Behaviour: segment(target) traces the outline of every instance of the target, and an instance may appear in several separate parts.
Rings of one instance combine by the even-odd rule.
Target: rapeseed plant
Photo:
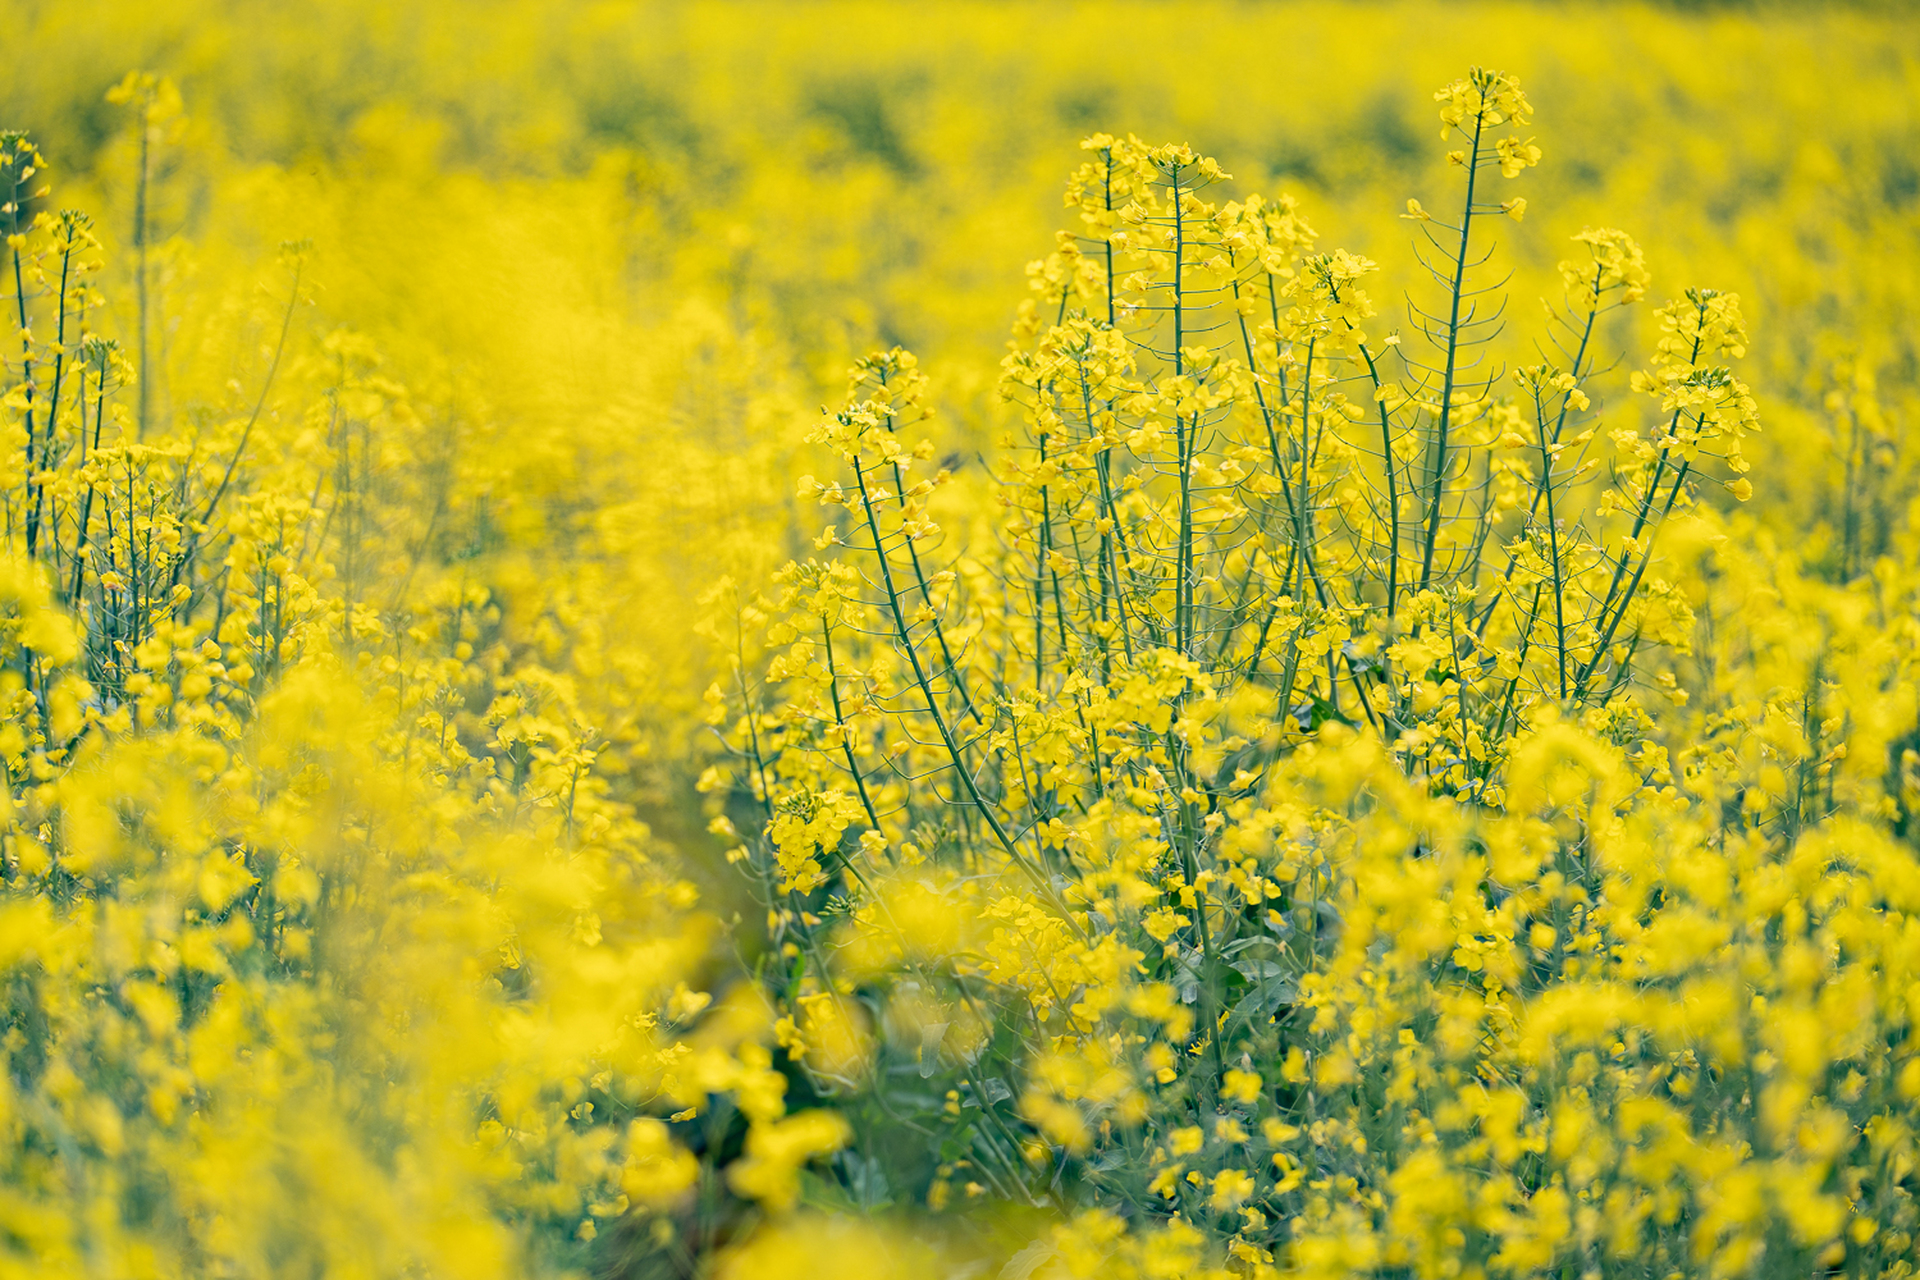
[[[1602,438],[1603,316],[1643,299],[1652,275],[1632,237],[1611,228],[1579,233],[1534,363],[1503,379],[1492,357],[1505,302],[1474,274],[1492,255],[1474,232],[1526,202],[1493,186],[1541,162],[1515,78],[1479,69],[1434,94],[1460,186],[1444,216],[1407,202],[1434,297],[1412,296],[1406,328],[1379,335],[1365,257],[1322,249],[1297,200],[1209,200],[1227,174],[1191,149],[1094,134],[1066,195],[1081,224],[1035,265],[1002,382],[1025,427],[1001,441],[997,519],[952,503],[919,362],[899,348],[864,359],[812,438],[838,458],[838,476],[799,482],[834,522],[738,614],[769,654],[708,694],[734,765],[707,780],[730,799],[714,819],[760,887],[773,946],[757,966],[787,1058],[855,1120],[848,1181],[922,1186],[930,1209],[954,1207],[954,1189],[1065,1213],[1034,1274],[1691,1274],[1907,1273],[1914,1226],[1909,1117],[1920,1072],[1904,1049],[1913,956],[1906,918],[1920,865],[1887,827],[1862,820],[1887,782],[1885,745],[1844,785],[1844,686],[1808,671],[1785,705],[1740,707],[1725,684],[1658,669],[1690,655],[1698,625],[1687,591],[1655,569],[1668,531],[1707,557],[1722,535],[1701,486],[1751,498],[1742,442],[1760,429],[1756,400],[1731,368],[1749,342],[1737,297],[1698,286],[1658,309],[1652,359]],[[1857,674],[1862,719],[1909,725],[1914,695],[1895,645]],[[1735,723],[1674,737],[1673,709],[1696,696]],[[1826,633],[1801,663],[1839,660]],[[899,1123],[931,1135],[901,1155]]]
[[[587,720],[575,683],[592,666],[578,643],[563,667],[500,639],[501,593],[436,551],[445,524],[470,523],[477,496],[442,458],[447,443],[363,336],[337,331],[294,359],[287,340],[307,296],[308,245],[286,245],[253,381],[194,413],[145,421],[125,406],[142,364],[100,331],[102,250],[86,214],[44,211],[46,162],[22,134],[3,140],[16,351],[8,361],[3,749],[9,778],[0,954],[8,989],[1,1100],[8,1269],[21,1275],[402,1272],[493,1275],[564,1265],[631,1205],[658,1205],[721,1175],[668,1134],[666,1119],[719,1089],[758,1126],[732,1183],[776,1204],[791,1198],[792,1167],[834,1133],[832,1117],[784,1116],[784,1084],[744,1018],[675,1036],[711,999],[693,986],[710,931],[695,890],[594,768],[610,738]]]
[[[350,4],[252,28],[225,10],[19,14],[38,56],[4,97],[21,118],[64,128],[0,138],[7,318],[0,580],[1,1270],[18,1275],[790,1275],[1262,1275],[1912,1275],[1920,724],[1913,679],[1911,197],[1888,101],[1912,90],[1892,19],[1527,13],[1362,49],[1339,5],[1207,21],[1139,5],[1073,27],[1025,11],[705,8],[691,56],[627,38],[682,18],[503,4],[483,23],[425,7],[402,23]],[[1862,52],[1846,84],[1783,72],[1781,48],[1811,39]],[[1036,196],[1074,138],[1099,128],[1067,180],[1068,230],[1047,241]],[[103,33],[183,71],[93,84]],[[1258,43],[1325,50],[1286,80],[1226,74]],[[804,445],[801,404],[853,344],[874,342]],[[1543,75],[1475,71],[1410,105],[1470,44]],[[1162,84],[1172,36],[1221,74]],[[994,340],[1034,246],[1044,244],[1003,357]],[[1127,134],[1218,138],[1226,161]],[[367,95],[367,51],[404,87]],[[923,42],[952,37],[978,56],[932,60]]]

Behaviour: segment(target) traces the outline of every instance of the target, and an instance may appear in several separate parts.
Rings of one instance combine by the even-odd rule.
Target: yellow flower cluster
[[[615,790],[605,760],[648,755],[645,661],[612,645],[581,602],[592,574],[536,590],[507,574],[475,575],[464,539],[494,537],[496,476],[457,455],[458,433],[383,369],[378,344],[342,328],[295,347],[296,320],[312,305],[306,244],[284,246],[277,273],[219,301],[236,332],[207,359],[234,375],[173,412],[159,393],[155,334],[112,339],[101,242],[85,214],[38,212],[47,162],[17,133],[0,142],[16,345],[6,367],[5,549],[0,566],[0,760],[7,772],[0,851],[1,1268],[15,1275],[402,1274],[506,1275],[572,1266],[607,1225],[705,1200],[790,1206],[800,1166],[843,1143],[845,1121],[824,1111],[788,1113],[767,1005],[697,990],[713,929],[684,866]],[[135,107],[144,145],[179,97],[168,80],[134,76],[109,97]],[[853,815],[831,804],[794,810],[796,859],[834,841]],[[730,1140],[738,1160],[700,1159]]]
[[[1558,1267],[1602,1274],[1744,1274],[1765,1259],[1905,1276],[1920,1214],[1907,1186],[1920,1065],[1906,1047],[1915,963],[1906,921],[1920,860],[1892,831],[1858,816],[1886,779],[1873,762],[1838,799],[1854,705],[1829,673],[1801,678],[1799,719],[1744,704],[1694,644],[1717,592],[1660,576],[1678,557],[1715,576],[1741,560],[1696,492],[1702,479],[1750,496],[1741,442],[1759,428],[1755,397],[1729,369],[1749,343],[1737,298],[1698,287],[1660,309],[1651,367],[1624,380],[1651,403],[1601,438],[1595,399],[1611,392],[1602,322],[1648,289],[1644,253],[1620,230],[1583,231],[1541,344],[1565,360],[1520,368],[1513,398],[1483,372],[1476,181],[1538,157],[1519,143],[1469,150],[1456,222],[1415,211],[1439,298],[1412,302],[1416,343],[1376,338],[1366,258],[1322,250],[1293,200],[1209,201],[1224,173],[1189,150],[1097,135],[1066,193],[1083,226],[1032,268],[1002,386],[1024,425],[1001,442],[996,515],[930,513],[949,476],[913,485],[899,425],[928,418],[917,361],[898,349],[857,364],[848,400],[818,432],[851,473],[801,490],[852,518],[747,611],[776,656],[716,699],[738,799],[762,810],[737,853],[775,917],[782,962],[760,973],[767,996],[802,1020],[831,997],[872,1010],[861,1073],[793,1058],[849,1115],[911,1107],[895,1075],[947,1084],[930,1207],[950,1206],[953,1186],[1072,1214],[1032,1255],[1048,1275],[1534,1275]],[[1448,127],[1473,131],[1530,112],[1512,76],[1479,72],[1437,94]],[[1890,642],[1856,675],[1907,733],[1914,696],[1908,651]],[[792,831],[829,796],[838,846],[806,836],[808,883],[792,880]],[[961,922],[936,938],[908,930],[932,900]],[[1688,705],[1709,714],[1714,746],[1681,728]],[[1730,714],[1772,745],[1742,752]]]
[[[709,5],[334,3],[258,18],[210,1],[7,6],[21,66],[6,109],[44,133],[0,133],[0,1198],[0,1276],[903,1277],[1911,1277],[1920,1248],[1920,940],[1920,548],[1911,443],[1920,254],[1900,15],[1455,7],[1441,25],[1413,4],[1053,8]],[[1241,69],[1272,48],[1296,52],[1283,76]]]

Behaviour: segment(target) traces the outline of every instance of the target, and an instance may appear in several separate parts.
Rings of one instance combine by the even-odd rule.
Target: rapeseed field
[[[0,1277],[183,1277],[1622,1280],[1915,1276],[1920,1222],[1920,21],[1905,6],[1363,3],[704,3],[4,0],[11,73],[0,85],[4,437],[0,483]]]

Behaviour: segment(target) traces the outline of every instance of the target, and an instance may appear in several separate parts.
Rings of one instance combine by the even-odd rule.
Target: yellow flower
[[[1224,1211],[1240,1207],[1255,1191],[1255,1181],[1245,1170],[1230,1169],[1219,1172],[1212,1178],[1209,1206],[1216,1211]]]
[[[1224,1075],[1221,1088],[1221,1095],[1230,1100],[1249,1104],[1257,1102],[1261,1096],[1262,1080],[1258,1074],[1229,1068]]]
[[[749,1129],[744,1157],[728,1166],[728,1183],[739,1194],[756,1199],[775,1212],[791,1208],[798,1196],[798,1169],[812,1159],[839,1149],[851,1135],[846,1121],[835,1112],[811,1109],[783,1119],[755,1124]]]

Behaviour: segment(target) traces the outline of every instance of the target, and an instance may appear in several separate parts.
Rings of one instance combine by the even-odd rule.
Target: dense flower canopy
[[[432,6],[345,6],[265,20],[241,6],[14,15],[35,64],[0,100],[30,131],[0,135],[8,331],[0,476],[0,1276],[804,1276],[1208,1277],[1911,1276],[1920,1224],[1920,826],[1920,547],[1912,517],[1920,188],[1912,176],[1910,19],[1470,8],[1437,40],[1412,10],[936,7],[917,28],[886,7],[500,5],[480,24]],[[1319,50],[1281,84],[1241,46]],[[1857,59],[1839,79],[1804,62],[1810,40]],[[1383,14],[1407,20],[1365,50],[1346,35]]]

